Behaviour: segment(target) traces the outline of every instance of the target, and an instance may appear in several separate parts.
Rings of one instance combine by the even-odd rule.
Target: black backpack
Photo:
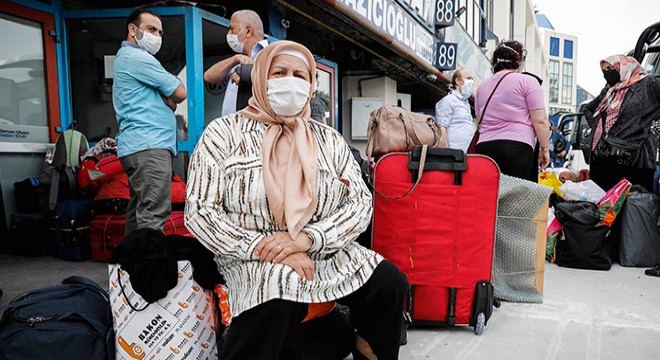
[[[115,359],[113,322],[108,296],[99,285],[84,277],[73,276],[63,280],[60,285],[29,291],[19,296],[7,305],[0,308],[0,358],[5,360],[78,359]]]

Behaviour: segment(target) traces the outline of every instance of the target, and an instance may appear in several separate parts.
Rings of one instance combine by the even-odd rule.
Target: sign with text
[[[435,28],[442,28],[454,25],[455,15],[455,0],[436,0],[434,14]]]
[[[453,70],[456,68],[457,50],[457,44],[453,43],[437,42],[435,46],[434,57],[433,62],[433,66],[440,70]]]
[[[408,8],[409,12],[410,12],[419,19],[429,28],[433,28],[434,24],[434,17],[435,15],[434,10],[436,6],[436,0],[397,0],[399,4],[403,5],[403,7]]]
[[[13,142],[36,143],[49,143],[48,130],[48,126],[14,125],[4,124],[0,121],[0,142]]]
[[[392,0],[337,0],[369,22],[383,31],[399,43],[403,45],[427,61],[432,64],[434,59],[433,49],[435,38],[432,33],[416,20],[404,9]]]

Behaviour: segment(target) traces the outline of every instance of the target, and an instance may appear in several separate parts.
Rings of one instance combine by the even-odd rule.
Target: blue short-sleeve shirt
[[[164,69],[158,60],[146,51],[124,40],[116,57],[114,65],[113,94],[113,103],[119,128],[117,136],[117,149],[119,158],[125,156],[148,149],[169,149],[173,155],[177,155],[176,142],[176,121],[174,113],[163,101],[161,94],[167,97],[171,96],[180,84],[180,80]]]

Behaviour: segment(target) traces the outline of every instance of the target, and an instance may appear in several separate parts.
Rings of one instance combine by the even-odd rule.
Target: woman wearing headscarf
[[[660,119],[660,77],[643,73],[640,65],[635,58],[622,55],[614,55],[600,61],[600,66],[607,84],[599,96],[585,106],[584,112],[593,134],[591,146],[592,152],[590,163],[590,178],[605,190],[610,189],[624,177],[632,183],[645,187],[648,191],[652,191],[657,151],[656,136],[651,130],[653,122]],[[593,152],[606,137],[612,139],[616,139],[633,146],[631,152],[625,156],[605,158]]]
[[[492,60],[494,74],[480,85],[476,93],[475,106],[477,117],[481,122],[476,152],[491,157],[498,165],[504,174],[537,182],[538,167],[545,168],[549,162],[549,124],[546,113],[543,91],[538,81],[533,77],[520,73],[525,61],[526,52],[518,41],[504,41],[494,50]],[[538,140],[541,149],[535,159],[534,149]]]
[[[356,244],[355,239],[369,224],[371,216],[371,197],[361,177],[360,169],[342,136],[330,127],[310,120],[310,98],[314,90],[316,65],[312,54],[302,45],[288,41],[278,41],[263,50],[256,59],[252,73],[253,96],[245,110],[214,120],[205,130],[190,159],[186,211],[186,224],[192,233],[216,255],[216,262],[227,283],[230,308],[233,318],[220,353],[220,359],[297,359],[296,331],[308,308],[307,304],[333,301],[350,307],[350,319],[360,340],[364,339],[378,359],[397,359],[398,355],[403,305],[408,286],[404,275],[393,265],[374,252]]]

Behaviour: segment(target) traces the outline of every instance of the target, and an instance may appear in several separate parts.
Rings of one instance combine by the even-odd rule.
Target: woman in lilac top
[[[500,44],[494,51],[492,60],[494,75],[483,82],[477,90],[475,104],[477,117],[481,119],[480,136],[475,152],[494,158],[502,173],[536,182],[537,181],[535,169],[537,165],[543,169],[549,164],[549,124],[546,113],[542,89],[537,80],[532,77],[519,73],[524,64],[526,52],[518,41],[508,41]],[[538,159],[534,159],[534,149],[537,139],[540,145]],[[492,92],[492,98],[484,113],[484,108]],[[502,79],[498,87],[494,92],[497,83]]]

